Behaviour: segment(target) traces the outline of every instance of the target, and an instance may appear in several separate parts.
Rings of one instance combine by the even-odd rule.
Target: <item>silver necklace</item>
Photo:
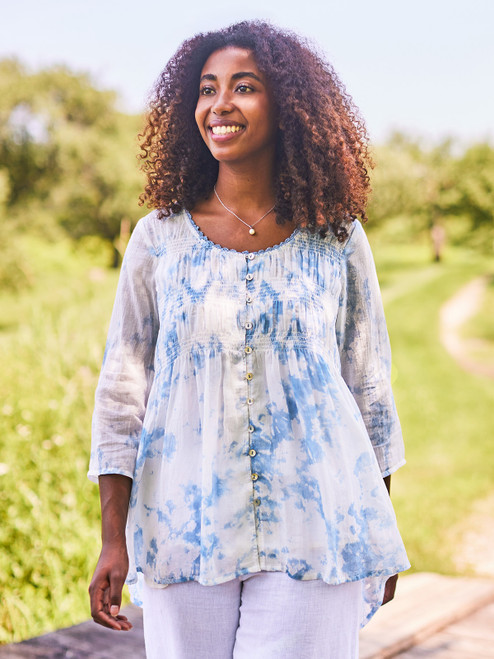
[[[271,208],[260,218],[252,224],[248,223],[241,218],[233,211],[225,205],[219,196],[216,190],[216,188],[214,185],[213,189],[216,196],[219,202],[223,208],[235,217],[246,226],[249,227],[249,234],[253,236],[256,234],[254,227],[269,214],[275,209],[275,205]]]

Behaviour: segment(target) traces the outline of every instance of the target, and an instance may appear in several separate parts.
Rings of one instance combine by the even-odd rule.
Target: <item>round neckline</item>
[[[188,225],[198,239],[211,247],[221,251],[244,256],[250,254],[260,255],[266,253],[277,250],[292,241],[300,231],[298,227],[295,227],[294,231],[285,239],[281,242],[263,249],[257,250],[243,250],[241,251],[223,246],[211,240],[206,236],[195,222],[190,212],[186,209],[183,209],[188,220]]]

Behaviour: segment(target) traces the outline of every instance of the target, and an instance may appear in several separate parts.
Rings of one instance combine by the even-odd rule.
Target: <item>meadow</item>
[[[85,478],[89,453],[92,404],[118,272],[106,267],[107,253],[65,241],[50,245],[26,236],[18,245],[29,263],[32,286],[20,293],[0,293],[0,523],[0,643],[19,640],[89,618],[87,586],[100,549],[98,488]],[[488,495],[494,489],[494,455],[490,423],[494,404],[494,381],[464,373],[439,343],[439,308],[457,289],[479,274],[494,275],[493,260],[461,248],[447,248],[442,263],[433,263],[427,242],[389,241],[382,233],[371,235],[385,303],[393,351],[393,385],[407,445],[407,465],[393,477],[392,494],[399,522],[414,570],[454,573],[455,536],[451,532],[468,514],[474,502]],[[487,305],[493,306],[491,286],[483,309],[466,330],[472,335],[478,330],[484,340],[494,341],[494,329]]]

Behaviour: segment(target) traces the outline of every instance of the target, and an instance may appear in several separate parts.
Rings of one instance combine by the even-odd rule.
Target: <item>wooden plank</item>
[[[494,603],[483,608],[479,611],[447,628],[449,633],[459,636],[467,637],[484,641],[490,643],[493,649],[493,657],[494,655]]]
[[[494,580],[450,577],[435,574],[422,573],[403,577],[399,582],[396,599],[384,606],[361,632],[361,642],[360,659],[387,659],[412,647],[448,625],[466,616],[490,602],[494,601]]]
[[[0,659],[36,659],[40,658],[45,659],[145,659],[142,620],[142,610],[130,604],[121,611],[127,616],[134,626],[130,632],[118,632],[107,629],[90,621],[68,628],[60,630],[16,644],[7,645],[0,648]]]
[[[479,639],[464,637],[448,633],[446,630],[435,635],[415,647],[396,656],[396,659],[417,659],[425,657],[432,659],[493,659],[494,655],[494,650],[492,643]]]
[[[432,659],[494,659],[494,603],[472,614],[466,618],[449,626],[443,631],[436,634],[406,652],[398,654],[396,659],[417,659],[421,657],[428,657]]]

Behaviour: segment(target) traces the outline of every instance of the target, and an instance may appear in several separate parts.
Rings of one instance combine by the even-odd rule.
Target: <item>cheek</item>
[[[271,104],[266,103],[263,109],[263,115],[265,118],[265,124],[266,132],[271,136],[275,135],[277,131],[278,126],[278,122],[277,117]]]
[[[203,138],[205,137],[205,130],[204,125],[205,113],[203,109],[202,110],[201,105],[202,104],[198,103],[195,110],[195,118],[196,124]]]

